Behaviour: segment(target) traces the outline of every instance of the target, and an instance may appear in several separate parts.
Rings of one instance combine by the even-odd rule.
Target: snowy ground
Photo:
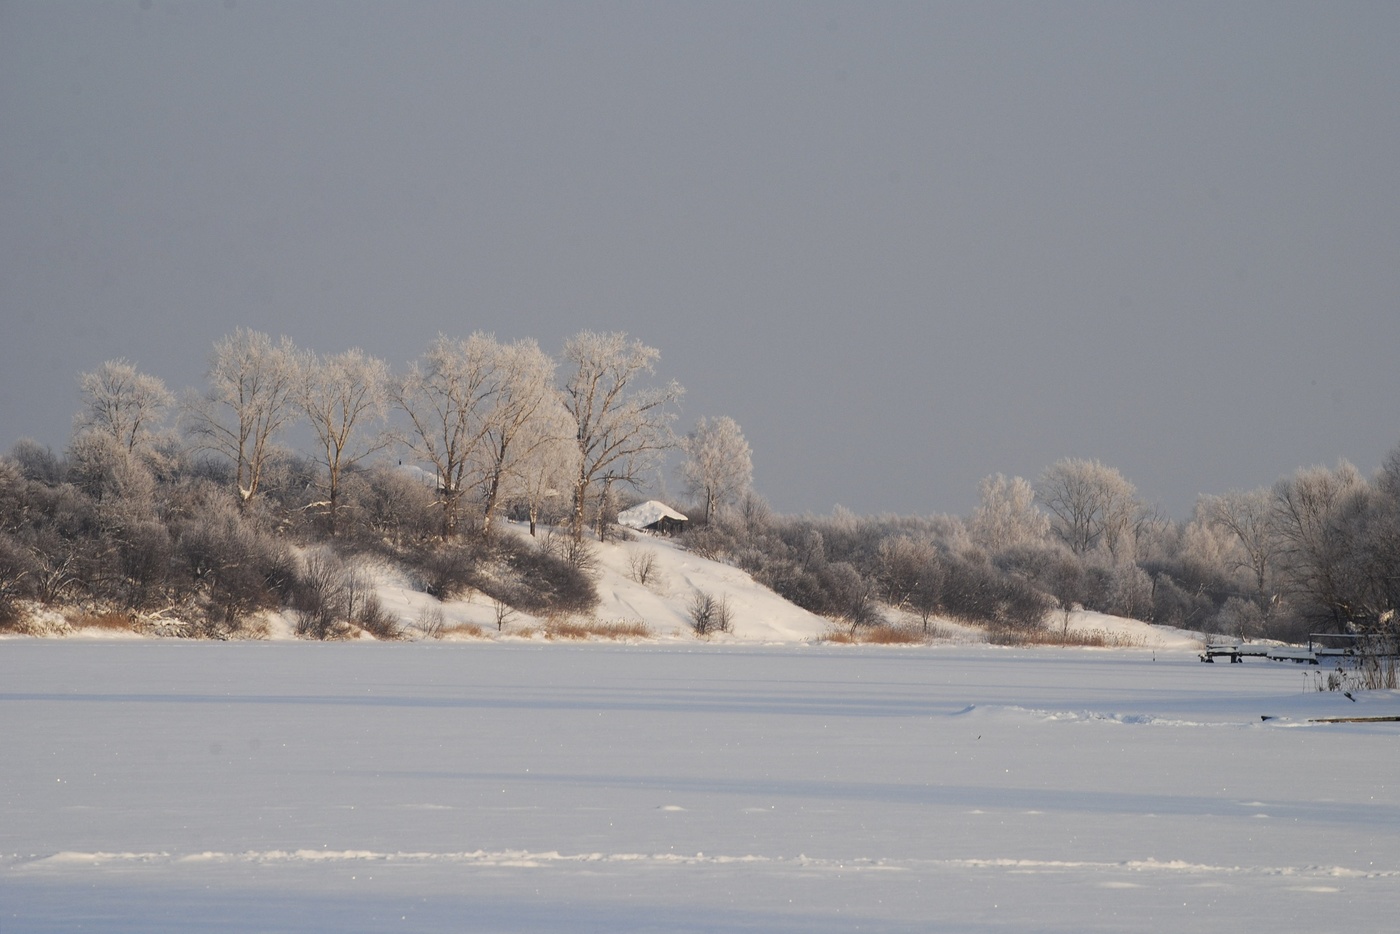
[[[791,604],[737,568],[689,552],[669,538],[642,533],[623,541],[595,544],[595,586],[599,599],[591,620],[604,624],[644,623],[651,635],[645,641],[695,643],[688,605],[698,591],[725,601],[732,615],[732,631],[709,635],[710,644],[801,644],[815,642],[846,627]],[[397,618],[406,639],[423,638],[422,622],[431,615],[440,616],[448,640],[471,639],[547,641],[548,620],[510,609],[498,631],[495,602],[477,592],[443,603],[422,591],[400,570],[371,562],[366,566],[384,610]],[[1154,649],[1197,649],[1203,644],[1199,634],[1094,612],[1074,611],[1067,628],[1104,634],[1112,646]],[[111,640],[115,638],[142,639],[137,633],[98,628],[72,628],[58,609],[31,604],[26,606],[38,631],[64,638]],[[937,643],[985,643],[986,630],[945,619],[934,619],[930,630]],[[275,641],[298,641],[295,620],[290,613],[265,614],[260,637]],[[885,608],[886,621],[918,628],[922,623],[911,614]],[[506,522],[500,528],[523,537],[527,534],[522,524]],[[648,558],[650,571],[642,581],[638,560]],[[0,634],[0,644],[17,636]],[[1063,622],[1057,617],[1051,621],[1057,627]]]
[[[791,644],[817,641],[832,630],[845,627],[793,605],[757,583],[745,571],[689,553],[669,538],[642,534],[625,541],[595,544],[599,601],[593,615],[602,623],[645,622],[656,640],[694,642],[687,604],[697,590],[725,600],[733,616],[733,631],[712,636],[711,643]],[[480,627],[487,638],[497,638],[494,605],[480,594],[442,604],[412,586],[403,574],[380,568],[377,591],[384,608],[398,617],[411,636],[427,610],[437,609],[448,626],[467,624]],[[1121,644],[1160,649],[1199,648],[1199,635],[1095,612],[1074,612],[1068,628],[1104,632]],[[942,641],[985,642],[985,631],[948,620],[936,620],[934,626]],[[531,630],[538,634],[546,621],[513,611],[504,627],[504,638]],[[270,632],[273,639],[295,639],[291,619],[275,620]],[[638,581],[638,559],[650,556],[652,569],[645,582]],[[890,622],[918,623],[911,615],[889,611]],[[514,534],[526,534],[519,523],[504,523],[502,527]]]
[[[416,643],[235,643],[10,639],[0,646],[0,931],[850,931],[1390,931],[1400,910],[1400,725],[1316,723],[1310,717],[1400,714],[1400,693],[1343,696],[1308,692],[1310,671],[1270,662],[1201,665],[1192,651],[658,644]]]
[[[818,638],[833,625],[827,620],[786,602],[739,569],[692,554],[667,538],[641,534],[627,541],[595,544],[599,604],[594,614],[600,622],[645,622],[657,638],[694,640],[686,606],[697,589],[728,600],[735,619],[735,633],[719,641],[772,642],[799,642]],[[448,624],[475,624],[493,634],[496,627],[493,605],[480,595],[439,605],[427,595],[414,589],[402,575],[382,574],[377,588],[383,605],[410,627],[430,605],[440,608]],[[513,613],[506,627],[507,632],[541,627],[544,621],[522,613]],[[652,565],[644,583],[637,580],[636,559],[650,555]],[[518,523],[504,523],[502,527],[515,534],[526,534]]]

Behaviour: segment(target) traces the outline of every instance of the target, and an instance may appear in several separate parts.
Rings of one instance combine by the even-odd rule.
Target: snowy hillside
[[[695,639],[688,606],[696,591],[726,601],[732,614],[732,631],[709,636],[715,642],[786,644],[817,641],[840,625],[789,603],[740,569],[693,554],[666,537],[637,532],[627,541],[596,544],[596,584],[600,600],[592,616],[602,624],[643,623],[658,640]],[[384,607],[397,616],[412,636],[419,620],[434,609],[441,611],[450,639],[453,627],[478,626],[482,636],[511,639],[538,633],[545,621],[521,612],[510,611],[497,635],[497,607],[481,594],[442,603],[414,588],[404,575],[380,569],[377,589]],[[1120,645],[1153,649],[1191,649],[1200,645],[1197,634],[1094,612],[1072,613],[1069,629],[1106,632]],[[935,625],[946,641],[975,642],[984,640],[982,630],[939,619]],[[294,638],[290,621],[283,619],[273,629],[274,638]],[[525,535],[523,528],[507,523],[504,528],[511,534]],[[914,622],[890,611],[891,622]]]
[[[711,643],[798,644],[818,641],[846,627],[794,605],[737,568],[690,552],[668,537],[638,531],[624,541],[593,544],[595,555],[594,580],[599,600],[586,623],[619,628],[645,627],[648,639],[660,641],[695,641],[690,604],[698,592],[723,602],[731,614],[731,629],[706,636]],[[407,638],[486,639],[501,641],[545,639],[551,621],[503,606],[478,591],[459,599],[440,601],[424,592],[403,571],[381,564],[365,565],[384,610],[398,622]],[[1051,627],[1105,635],[1112,647],[1192,650],[1200,646],[1200,634],[1094,612],[1075,611],[1067,622],[1057,616]],[[118,628],[85,628],[69,626],[60,611],[35,606],[31,610],[40,633],[82,638],[141,638],[135,632]],[[946,619],[931,620],[932,642],[969,644],[986,641],[985,630]],[[297,640],[295,620],[290,612],[264,614],[262,631],[269,640]],[[921,625],[912,615],[885,608],[888,622],[916,629]],[[529,538],[522,525],[502,523],[503,533]],[[428,620],[435,620],[436,632],[424,631]]]
[[[818,639],[832,623],[797,607],[758,584],[744,571],[690,553],[665,538],[641,534],[630,541],[595,545],[597,556],[596,585],[600,600],[592,616],[600,623],[644,623],[656,639],[694,638],[686,606],[697,589],[728,601],[734,620],[733,632],[713,637],[722,641],[793,643]],[[385,608],[398,617],[412,635],[426,612],[441,611],[450,639],[456,626],[479,626],[484,636],[497,636],[497,608],[490,599],[478,594],[442,603],[414,588],[404,575],[381,568],[378,574],[378,593]],[[501,637],[512,638],[538,631],[547,621],[513,610],[503,622]],[[283,620],[273,629],[276,638],[293,638],[290,620]],[[506,523],[508,534],[524,534],[523,530]],[[651,565],[644,575],[639,568],[649,558]]]

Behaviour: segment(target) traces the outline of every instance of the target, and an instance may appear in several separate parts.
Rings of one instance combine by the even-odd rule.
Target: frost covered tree
[[[1400,594],[1400,502],[1395,481],[1396,456],[1393,452],[1383,469],[1370,483],[1344,460],[1334,469],[1317,467],[1301,470],[1277,483],[1273,490],[1273,526],[1281,541],[1279,556],[1281,587],[1299,616],[1311,626],[1339,631],[1373,631],[1394,626]]]
[[[129,455],[153,443],[166,414],[174,402],[174,397],[158,377],[142,373],[123,358],[105,362],[95,370],[79,375],[83,407],[75,421],[77,432],[98,432],[113,437]]]
[[[1349,501],[1364,491],[1365,481],[1351,464],[1341,461],[1335,470],[1322,467],[1307,468],[1277,482],[1272,491],[1271,525],[1279,541],[1279,558],[1285,585],[1298,603],[1304,617],[1314,624],[1329,625],[1337,631],[1344,631],[1357,612],[1348,576],[1354,567],[1349,560],[1349,542],[1343,516]]]
[[[736,421],[726,415],[712,419],[702,417],[681,444],[686,457],[679,470],[686,492],[703,502],[705,523],[709,524],[719,507],[736,502],[751,488],[753,471],[750,447]]]
[[[571,526],[575,543],[582,542],[589,499],[595,492],[604,495],[613,483],[635,484],[643,471],[654,465],[665,451],[676,445],[670,426],[674,418],[672,408],[684,391],[675,381],[656,388],[638,385],[653,372],[660,352],[619,332],[601,334],[584,330],[566,342],[563,358],[567,376],[562,393],[563,404],[570,417],[577,446],[576,473],[573,480]]]
[[[305,362],[298,394],[298,402],[316,437],[320,465],[326,470],[329,530],[332,536],[336,535],[343,479],[344,472],[389,445],[388,437],[374,428],[385,418],[390,371],[385,363],[355,348],[330,357],[310,356]]]
[[[931,541],[906,535],[897,535],[881,541],[878,551],[878,571],[885,601],[893,606],[910,610],[918,615],[923,625],[924,632],[928,632],[931,619],[940,610],[944,573],[943,565],[936,547]]]
[[[573,436],[572,418],[556,397],[524,427],[523,436],[517,440],[518,453],[514,460],[514,467],[509,476],[508,495],[526,504],[530,534],[535,537],[541,517],[554,512],[557,504],[568,503],[577,471],[578,447]]]
[[[1349,624],[1363,631],[1388,629],[1393,636],[1397,629],[1396,615],[1400,607],[1400,503],[1387,488],[1386,478],[1383,472],[1374,482],[1365,484],[1344,497],[1335,520],[1342,551],[1337,578],[1340,582],[1341,600]]]
[[[1234,570],[1242,570],[1248,573],[1256,601],[1262,609],[1267,605],[1270,581],[1281,539],[1275,534],[1272,495],[1268,488],[1249,491],[1232,491],[1222,495],[1201,497],[1198,510],[1200,517],[1212,526],[1228,532],[1238,547],[1237,558],[1227,560]]]
[[[1051,514],[1051,528],[1070,548],[1072,552],[1082,558],[1100,548],[1115,562],[1131,560],[1135,529],[1145,513],[1136,495],[1136,488],[1116,470],[1095,460],[1063,459],[1047,469],[1036,485],[1036,497]]]
[[[1360,554],[1361,574],[1368,580],[1378,626],[1386,619],[1393,633],[1400,628],[1400,446],[1390,452],[1370,487],[1367,508],[1362,522],[1354,524],[1351,530],[1357,540],[1354,549]]]
[[[67,479],[91,499],[97,512],[98,525],[109,532],[123,521],[120,517],[145,516],[154,510],[154,480],[149,469],[141,459],[133,457],[117,438],[103,431],[79,432],[72,440],[67,451]]]
[[[1050,530],[1050,519],[1035,507],[1035,490],[1029,482],[1019,476],[1009,479],[1000,473],[983,478],[979,485],[980,503],[969,521],[968,532],[975,543],[993,555],[1018,546],[1033,544],[1042,541]]]
[[[435,469],[442,513],[441,533],[444,538],[457,534],[463,498],[472,488],[472,470],[479,465],[489,426],[486,417],[496,386],[493,376],[498,346],[492,337],[478,332],[463,340],[440,335],[393,390],[393,401],[409,418],[411,429],[404,440],[415,455]]]
[[[503,497],[508,494],[519,476],[534,465],[532,454],[555,443],[560,430],[560,402],[553,388],[555,362],[530,339],[496,346],[489,380],[494,387],[486,396],[487,411],[483,413],[485,436],[480,451],[479,483],[481,488],[483,529],[489,533],[493,518]]]
[[[276,437],[294,416],[302,369],[300,357],[291,341],[284,337],[276,343],[265,333],[240,328],[215,343],[208,373],[209,389],[187,401],[188,432],[202,448],[222,454],[235,464],[235,482],[240,506],[246,505],[258,492]]]

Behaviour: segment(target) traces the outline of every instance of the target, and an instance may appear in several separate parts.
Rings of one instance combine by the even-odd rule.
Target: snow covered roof
[[[400,473],[435,489],[440,486],[437,475],[415,464],[404,464],[400,462],[396,468]]]
[[[623,511],[618,514],[617,520],[620,525],[630,528],[640,530],[652,525],[665,518],[680,521],[687,521],[687,517],[658,501],[652,500]]]

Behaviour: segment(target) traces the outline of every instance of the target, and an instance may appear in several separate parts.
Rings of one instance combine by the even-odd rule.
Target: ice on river
[[[1308,671],[1280,664],[1202,665],[1190,651],[1009,650],[978,646],[932,648],[485,643],[341,644],[9,640],[0,644],[0,931],[858,931],[1387,931],[1400,911],[1400,726],[1314,723],[1321,716],[1400,713],[1395,691],[1345,697],[1311,691]]]

